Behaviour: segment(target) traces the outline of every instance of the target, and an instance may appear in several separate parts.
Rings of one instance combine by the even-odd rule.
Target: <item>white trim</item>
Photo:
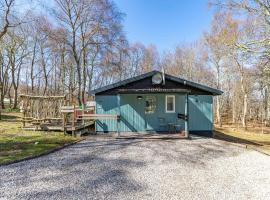
[[[165,98],[165,112],[168,113],[175,113],[175,95],[166,95]],[[167,108],[167,99],[168,97],[172,97],[173,99],[173,110],[172,111],[168,111]]]

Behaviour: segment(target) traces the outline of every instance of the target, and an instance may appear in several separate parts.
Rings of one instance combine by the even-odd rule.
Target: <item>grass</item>
[[[270,135],[266,129],[266,134],[262,134],[259,128],[257,127],[248,127],[247,131],[241,128],[236,128],[228,126],[227,127],[217,128],[215,128],[214,134],[214,138],[224,140],[231,142],[238,143],[246,145],[247,148],[253,148],[257,150],[266,154],[270,155]]]
[[[62,146],[78,140],[79,139],[70,136],[66,136],[61,132],[55,132],[33,131],[25,131],[20,128],[21,124],[20,119],[20,113],[2,113],[2,119],[0,122],[0,164],[6,163],[30,157],[39,155],[48,151]]]

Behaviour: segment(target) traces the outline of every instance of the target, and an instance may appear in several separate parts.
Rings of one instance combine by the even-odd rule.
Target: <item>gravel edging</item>
[[[247,150],[248,149],[251,149],[263,154],[268,155],[266,156],[270,156],[270,153],[268,153],[260,149],[258,146],[246,145]],[[260,146],[262,146],[261,144]]]
[[[270,161],[269,157],[255,151],[241,148],[226,142],[209,138],[195,137],[191,140],[174,140],[169,143],[164,141],[148,142],[150,140],[117,140],[113,138],[96,138],[86,137],[84,141],[43,157],[0,168],[0,199],[38,199],[42,200],[53,199],[86,199],[101,200],[109,199],[142,200],[155,200],[216,199],[237,199],[241,200],[252,199],[268,199],[270,192],[270,171],[269,167]]]
[[[270,154],[265,152],[258,147],[263,146],[265,146],[261,144],[256,142],[252,142],[254,143],[253,145],[249,144],[245,144],[237,143],[236,142],[223,140],[219,138],[212,137],[213,139],[218,140],[229,143],[232,145],[237,146],[242,148],[256,151],[265,155],[270,156]]]
[[[5,162],[6,163],[0,163],[0,167],[3,166],[5,166],[17,163],[24,161],[33,159],[47,155],[55,152],[65,148],[69,146],[73,145],[86,139],[84,138],[77,140],[73,142],[69,143],[63,145],[49,150],[39,154],[32,156],[31,156],[17,160]]]

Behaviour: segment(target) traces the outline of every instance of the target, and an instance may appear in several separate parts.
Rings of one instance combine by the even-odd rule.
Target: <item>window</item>
[[[154,96],[147,96],[145,102],[145,113],[148,114],[154,113],[156,108],[156,100]]]
[[[166,108],[166,111],[167,113],[171,113],[175,112],[175,96],[173,95],[169,95],[167,96],[166,97],[166,106],[165,104]]]

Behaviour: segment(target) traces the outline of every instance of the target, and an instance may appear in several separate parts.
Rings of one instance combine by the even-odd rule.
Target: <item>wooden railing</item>
[[[62,106],[60,110],[63,115],[63,126],[64,132],[66,129],[66,124],[71,123],[72,130],[75,130],[76,128],[76,122],[81,121],[83,126],[85,123],[86,125],[86,122],[98,120],[107,120],[105,119],[112,120],[120,120],[120,115],[114,114],[89,114],[89,111],[91,110],[87,109],[81,108],[77,106]],[[68,116],[71,116],[71,121],[66,121],[68,120]],[[117,125],[118,127],[118,122]]]

